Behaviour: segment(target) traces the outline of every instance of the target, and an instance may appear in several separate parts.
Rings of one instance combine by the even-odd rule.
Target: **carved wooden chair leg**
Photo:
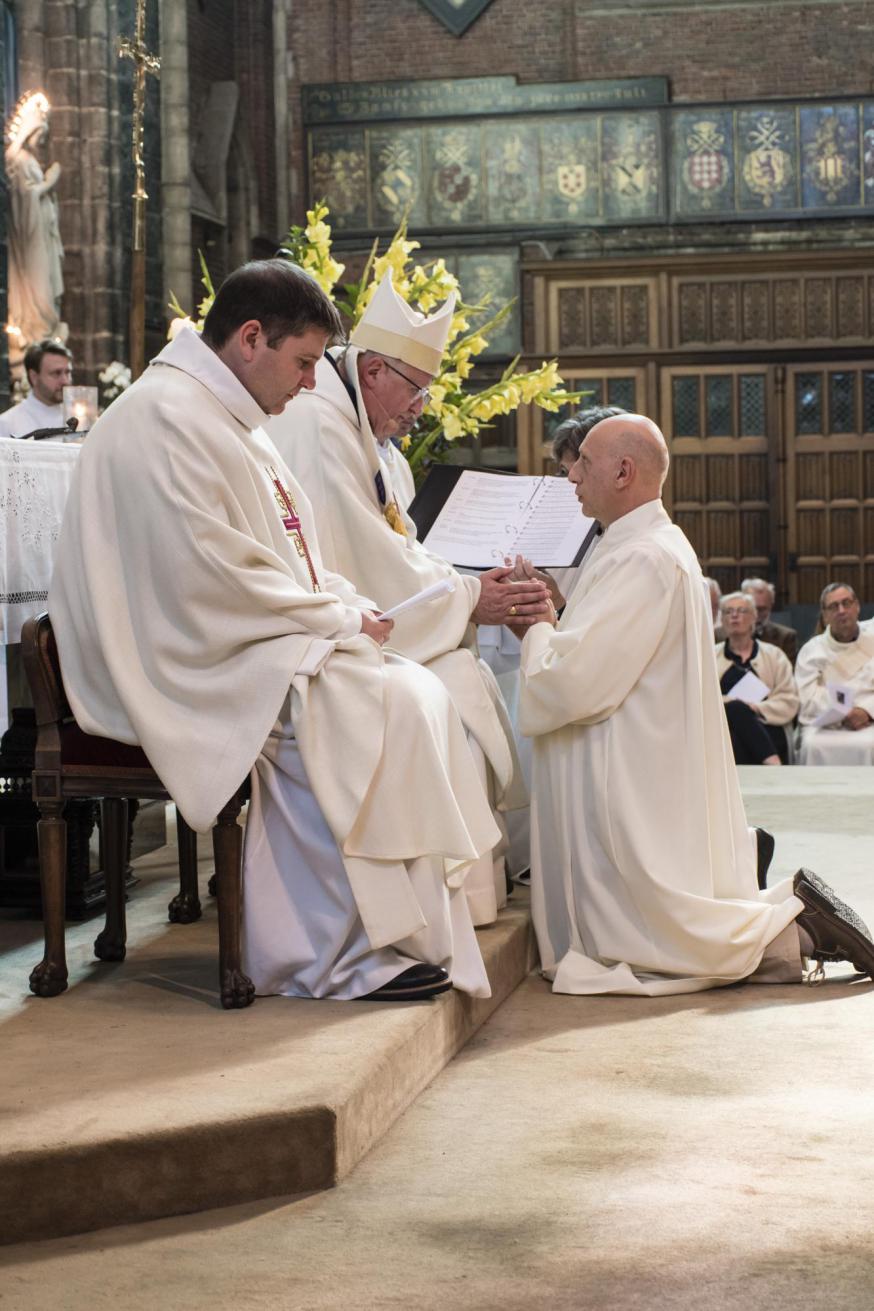
[[[67,988],[68,973],[65,954],[65,936],[66,822],[63,816],[63,800],[58,796],[50,799],[39,799],[40,818],[37,826],[45,943],[43,960],[31,972],[29,982],[31,991],[40,997],[57,996]]]
[[[223,808],[212,831],[218,890],[219,950],[219,969],[222,1006],[227,1009],[248,1007],[254,1000],[255,990],[251,981],[243,972],[241,966],[242,872],[242,830],[237,821],[241,808],[241,802],[238,795]]]
[[[106,925],[94,942],[94,951],[97,958],[106,961],[122,961],[126,953],[125,873],[127,862],[128,840],[128,802],[122,798],[103,798],[101,807],[106,895]]]
[[[188,825],[177,808],[176,813],[176,826],[179,863],[180,891],[170,902],[168,908],[168,915],[170,922],[181,923],[190,923],[200,919],[202,912],[198,889],[197,848],[196,834]]]

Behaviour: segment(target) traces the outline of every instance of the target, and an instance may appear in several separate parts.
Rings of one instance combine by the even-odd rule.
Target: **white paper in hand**
[[[826,685],[830,704],[814,721],[813,726],[817,728],[831,727],[841,723],[854,706],[855,697],[853,688],[846,684],[831,682]]]
[[[736,699],[751,704],[761,703],[770,695],[770,688],[751,671],[747,671],[739,681],[725,694],[728,701]]]
[[[387,610],[377,617],[384,619],[393,619],[407,611],[438,597],[454,592],[456,586],[454,580],[447,578],[431,585]]]

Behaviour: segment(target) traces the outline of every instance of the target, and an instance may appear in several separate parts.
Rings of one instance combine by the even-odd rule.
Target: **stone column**
[[[164,303],[168,303],[171,291],[187,309],[192,286],[190,182],[191,175],[189,109],[188,34],[187,5],[179,0],[160,0],[161,47],[161,99],[163,268],[164,272]]]
[[[290,196],[289,189],[290,143],[289,65],[291,57],[288,48],[288,30],[289,0],[274,0],[273,16],[275,146],[276,194],[276,218],[277,234],[281,241],[290,227]]]

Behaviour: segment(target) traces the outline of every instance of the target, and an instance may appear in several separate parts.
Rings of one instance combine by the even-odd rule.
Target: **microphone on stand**
[[[68,419],[64,426],[38,429],[21,436],[18,440],[32,440],[36,441],[60,436],[67,437],[76,432],[80,420],[75,416]]]

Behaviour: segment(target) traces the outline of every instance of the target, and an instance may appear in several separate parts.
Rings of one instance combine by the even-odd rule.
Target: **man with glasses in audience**
[[[479,659],[475,624],[533,624],[550,612],[546,585],[538,579],[513,580],[511,567],[500,567],[476,576],[459,574],[448,561],[430,553],[417,539],[415,526],[406,511],[414,493],[412,474],[395,442],[411,431],[428,402],[428,387],[439,371],[455,305],[454,295],[427,318],[395,293],[389,272],[378,286],[348,345],[329,351],[316,367],[315,388],[299,398],[294,413],[275,417],[267,432],[313,504],[325,567],[345,573],[384,612],[436,582],[449,582],[454,589],[397,617],[391,639],[392,649],[426,666],[443,681],[461,717],[499,826],[503,823],[497,812],[526,808],[527,797],[506,707],[492,671]],[[464,883],[475,925],[492,923],[506,898],[504,866],[505,842],[470,871]]]
[[[815,636],[803,646],[798,656],[796,678],[800,699],[799,721],[802,727],[800,763],[810,765],[874,764],[874,632],[859,625],[860,603],[853,587],[841,582],[832,582],[824,590],[821,597],[821,610],[824,632]]]

